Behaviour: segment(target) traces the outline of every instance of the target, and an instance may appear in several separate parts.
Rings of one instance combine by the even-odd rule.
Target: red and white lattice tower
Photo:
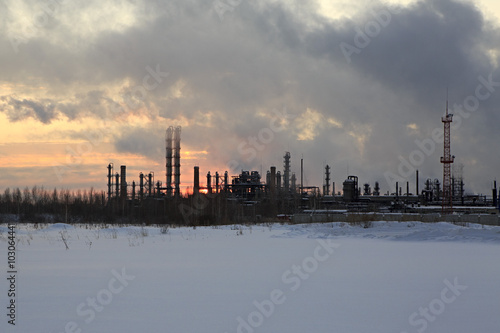
[[[443,183],[442,206],[442,214],[451,214],[453,210],[453,194],[452,190],[451,169],[451,165],[454,161],[454,156],[451,155],[451,137],[450,139],[451,126],[453,115],[448,113],[448,100],[446,103],[446,114],[442,117],[442,121],[444,125],[444,154],[441,158],[441,163],[443,163]]]

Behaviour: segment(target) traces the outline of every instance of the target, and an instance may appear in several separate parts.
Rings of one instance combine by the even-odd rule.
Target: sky
[[[92,0],[81,2],[62,0],[5,0],[0,3],[0,192],[9,187],[42,186],[46,188],[106,189],[107,164],[127,165],[127,181],[138,181],[140,173],[154,172],[155,180],[165,182],[165,130],[170,126],[182,126],[181,159],[181,184],[184,191],[192,187],[193,166],[199,165],[201,174],[229,171],[232,176],[243,170],[259,170],[264,175],[271,165],[282,171],[284,153],[291,152],[293,170],[299,178],[301,157],[304,161],[304,185],[322,187],[325,164],[330,165],[337,192],[348,175],[358,175],[360,184],[379,182],[383,193],[393,189],[395,181],[409,181],[414,192],[415,169],[420,171],[421,187],[425,178],[442,179],[442,118],[449,100],[449,112],[454,114],[451,143],[456,165],[462,165],[466,191],[489,194],[500,160],[496,143],[499,138],[500,75],[498,68],[500,45],[500,5],[496,0],[470,1],[442,0],[401,1],[367,1],[225,0],[206,1],[196,0]]]

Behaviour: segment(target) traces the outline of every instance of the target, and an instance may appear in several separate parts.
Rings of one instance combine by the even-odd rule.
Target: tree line
[[[155,196],[147,197],[142,200],[116,197],[107,198],[105,191],[87,190],[47,189],[43,187],[35,186],[31,188],[6,188],[0,195],[0,222],[6,222],[5,218],[12,219],[12,214],[18,222],[41,223],[52,223],[56,222],[71,223],[88,223],[101,222],[161,224],[192,225],[211,225],[218,224],[259,222],[267,218],[275,218],[278,212],[291,213],[298,207],[298,199],[285,198],[278,198],[274,199],[264,198],[257,201],[247,201],[235,198],[226,193],[210,194],[182,195],[178,197]]]
[[[27,187],[23,189],[17,188],[12,189],[6,188],[0,196],[0,214],[14,214],[18,216],[19,221],[26,222],[45,222],[44,220],[51,216],[61,222],[90,221],[97,219],[102,219],[106,217],[106,200],[104,191],[96,191],[92,188],[89,190],[77,190],[73,191],[65,189],[59,189],[48,190],[43,187],[35,186],[31,188]]]

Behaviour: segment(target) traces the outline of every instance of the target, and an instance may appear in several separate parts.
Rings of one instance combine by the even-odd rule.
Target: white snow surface
[[[373,222],[371,229],[339,223],[292,225],[271,224],[267,225],[182,228],[170,227],[165,234],[157,227],[109,227],[105,229],[80,225],[53,224],[42,229],[29,225],[17,224],[16,283],[16,326],[8,323],[7,226],[0,226],[0,332],[47,333],[171,332],[178,333],[328,332],[379,333],[447,332],[460,333],[500,333],[500,228],[477,225],[458,226],[447,223],[428,224],[417,222]]]

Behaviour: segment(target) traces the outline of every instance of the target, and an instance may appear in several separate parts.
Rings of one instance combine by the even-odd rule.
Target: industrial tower
[[[172,196],[172,166],[173,150],[172,146],[173,134],[174,129],[171,125],[167,130],[166,135],[166,178],[167,196],[170,197]]]
[[[325,170],[325,178],[324,193],[325,196],[329,196],[330,194],[330,169],[329,165],[326,165]]]
[[[181,126],[175,127],[170,126],[167,130],[166,135],[166,178],[167,196],[171,198],[173,190],[175,196],[180,196],[180,146]],[[172,185],[172,175],[174,178],[174,188]]]
[[[454,156],[451,155],[451,137],[450,139],[451,126],[453,115],[448,113],[448,99],[446,105],[446,114],[442,117],[442,121],[444,125],[444,154],[441,158],[441,163],[443,163],[443,184],[442,207],[442,214],[451,214],[453,210],[453,194],[452,190],[451,169],[451,165],[454,161]]]
[[[290,185],[290,161],[291,157],[290,152],[286,152],[284,156],[284,174],[283,178],[284,190],[287,195],[289,193]]]
[[[181,128],[182,127],[178,126],[174,128],[174,136],[173,140],[174,144],[174,177],[175,189],[174,187],[175,193],[173,194],[177,197],[181,196],[180,195],[180,166],[181,168],[180,159],[180,152],[181,148],[180,144],[181,138]]]

